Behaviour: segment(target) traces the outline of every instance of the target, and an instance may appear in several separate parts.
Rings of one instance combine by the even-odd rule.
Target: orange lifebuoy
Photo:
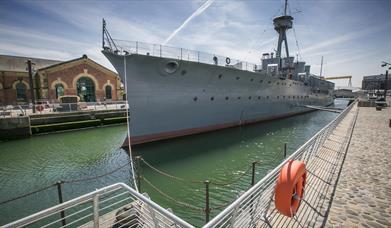
[[[35,108],[40,112],[42,112],[44,109],[45,108],[41,105],[39,105]]]
[[[304,190],[306,182],[306,170],[304,162],[294,160],[290,160],[283,166],[281,170],[276,184],[275,193],[275,206],[278,211],[282,214],[289,217],[293,217],[297,212],[304,194]]]

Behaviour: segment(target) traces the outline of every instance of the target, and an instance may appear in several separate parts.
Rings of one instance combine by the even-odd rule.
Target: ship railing
[[[252,187],[241,195],[231,204],[206,224],[203,228],[220,227],[272,227],[276,226],[281,227],[304,227],[309,224],[302,224],[306,222],[313,222],[314,218],[320,215],[328,217],[320,212],[317,207],[328,207],[322,204],[321,197],[330,197],[325,193],[330,193],[329,188],[331,183],[324,183],[323,189],[318,189],[311,192],[306,190],[302,204],[309,204],[310,199],[317,201],[316,205],[311,205],[304,210],[303,208],[299,211],[297,215],[292,218],[286,217],[278,213],[274,204],[274,188],[281,169],[289,160],[300,160],[305,162],[307,167],[307,172],[311,172],[316,166],[311,161],[320,155],[318,150],[326,140],[333,132],[357,102],[357,100],[342,112],[331,122],[318,132],[304,144],[288,157],[279,165]],[[321,161],[324,167],[326,162],[328,166],[332,166],[331,163],[336,166],[341,166],[343,151],[337,153],[339,157],[331,159],[328,161]],[[357,115],[357,111],[354,117],[350,119],[348,125],[351,134]],[[347,146],[347,141],[350,140],[348,135],[340,136],[341,144]],[[307,185],[314,184],[314,182],[318,183],[321,181],[314,181],[315,177],[309,177],[313,180],[307,180]],[[307,208],[311,209],[313,213],[308,212]]]
[[[109,50],[118,54],[131,54],[148,55],[157,57],[161,57],[179,60],[189,61],[194,62],[233,68],[240,70],[250,71],[255,72],[261,69],[261,66],[256,64],[243,61],[225,56],[219,55],[198,51],[182,48],[168,46],[159,44],[155,44],[143,42],[135,41],[130,41],[114,39],[107,39],[106,43],[115,43],[115,48],[113,49],[113,45],[103,47]]]
[[[11,227],[27,227],[25,226],[49,227],[114,227],[118,228],[123,227],[194,227],[178,217],[169,210],[163,208],[149,199],[147,195],[139,193],[125,184],[121,183],[117,183],[110,186],[105,187],[55,206],[2,226],[6,228]]]

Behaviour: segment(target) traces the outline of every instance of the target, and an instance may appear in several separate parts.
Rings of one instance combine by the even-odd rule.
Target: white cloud
[[[189,23],[196,17],[202,14],[214,1],[215,0],[208,0],[203,4],[194,12],[176,29],[164,40],[163,44],[166,44],[170,42],[174,36],[184,28]]]

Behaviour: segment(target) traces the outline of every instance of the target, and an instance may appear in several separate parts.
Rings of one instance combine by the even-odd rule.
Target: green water
[[[168,173],[182,178],[187,181],[180,181],[160,175],[143,164],[141,169],[142,175],[167,195],[198,208],[204,208],[204,183],[191,183],[190,180],[211,180],[210,195],[212,216],[222,209],[218,208],[228,203],[243,190],[247,189],[250,185],[251,179],[251,173],[246,174],[239,182],[226,186],[219,186],[212,184],[218,182],[229,182],[242,175],[244,171],[248,169],[253,161],[262,161],[256,168],[256,179],[260,180],[267,172],[275,167],[283,158],[283,144],[288,143],[288,154],[292,152],[335,117],[335,113],[317,111],[310,113],[280,120],[224,130],[139,146],[132,149],[133,155],[140,155],[153,166]],[[115,126],[40,136],[19,140],[0,143],[0,202],[54,183],[59,180],[67,180],[95,176],[108,172],[128,162],[129,158],[125,151],[118,149],[126,135],[126,126]],[[0,206],[0,224],[4,224],[56,204],[58,201],[56,188],[54,187],[39,193]],[[118,182],[133,183],[130,167],[126,166],[113,174],[99,179],[86,182],[67,184],[63,185],[64,198],[67,200],[107,185]],[[205,217],[203,212],[194,208],[190,208],[169,200],[156,191],[144,181],[141,181],[141,190],[148,193],[152,199],[166,208],[170,207],[182,218],[196,225],[203,224]],[[342,107],[347,103],[343,101],[337,101],[335,106]]]

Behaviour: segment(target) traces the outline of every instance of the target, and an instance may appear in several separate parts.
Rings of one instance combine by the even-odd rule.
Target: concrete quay
[[[350,144],[332,202],[326,226],[329,227],[391,227],[391,129],[390,125],[391,113],[391,108],[386,108],[381,111],[377,111],[372,107],[359,107],[359,113]]]

